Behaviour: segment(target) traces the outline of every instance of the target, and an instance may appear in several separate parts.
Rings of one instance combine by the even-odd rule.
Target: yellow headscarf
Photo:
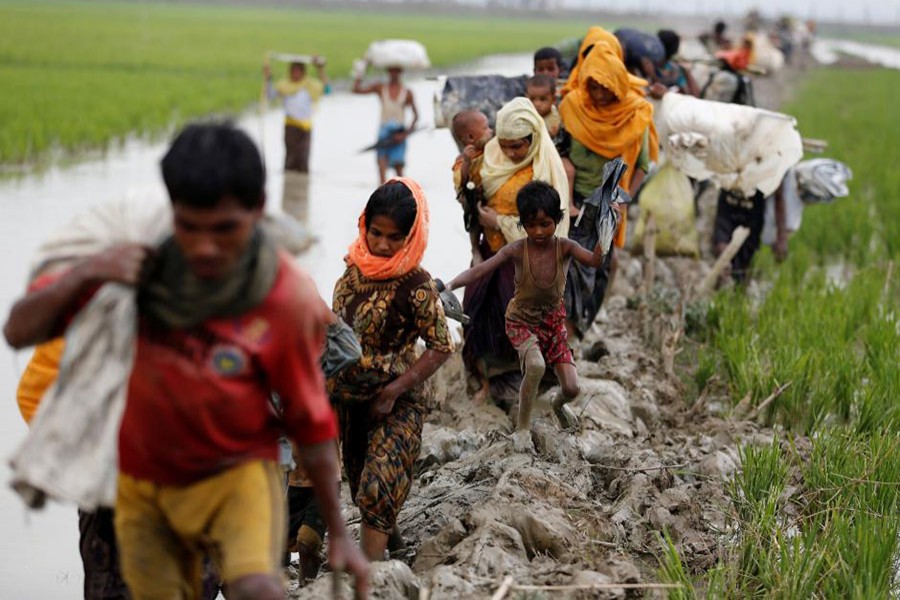
[[[496,123],[496,136],[485,145],[481,174],[482,186],[486,197],[491,198],[513,174],[530,165],[533,167],[534,180],[547,182],[555,188],[560,195],[562,208],[567,211],[569,203],[569,187],[562,161],[552,141],[542,118],[527,98],[519,97],[510,101],[498,111]],[[524,138],[530,135],[532,139],[528,154],[520,163],[513,163],[503,153],[499,145],[498,139],[510,140]]]
[[[567,81],[559,95],[564,96],[578,87],[580,68],[585,59],[584,52],[592,46],[605,43],[623,64],[624,62],[624,51],[617,37],[602,27],[594,26],[589,29],[582,41],[576,59],[576,63],[571,70]],[[645,95],[644,88],[648,85],[648,81],[630,74],[628,74],[630,86],[641,95]]]
[[[653,106],[631,88],[624,64],[603,44],[597,44],[590,52],[580,69],[578,87],[565,97],[560,106],[560,112],[565,128],[574,138],[593,152],[609,159],[621,157],[629,167],[620,181],[621,188],[628,189],[641,148],[644,132],[649,129],[649,151],[651,160],[656,160],[658,155],[658,138],[653,122]],[[601,107],[595,105],[587,90],[587,83],[590,78],[607,88],[618,98],[617,102]]]

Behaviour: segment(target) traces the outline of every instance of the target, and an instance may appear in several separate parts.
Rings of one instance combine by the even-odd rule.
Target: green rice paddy
[[[348,78],[352,60],[361,56],[372,40],[384,38],[413,38],[425,43],[434,66],[446,66],[494,53],[528,51],[582,34],[586,27],[585,23],[496,17],[422,16],[281,8],[111,2],[14,2],[0,0],[0,88],[5,92],[0,98],[0,163],[32,162],[54,148],[65,151],[101,147],[130,133],[161,132],[192,117],[214,113],[236,113],[259,98],[262,62],[267,51],[318,54],[328,57],[328,71],[333,78]]]

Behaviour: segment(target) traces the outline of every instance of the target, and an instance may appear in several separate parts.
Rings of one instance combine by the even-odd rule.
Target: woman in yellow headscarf
[[[544,181],[553,186],[560,195],[562,209],[568,213],[570,204],[568,180],[560,157],[550,137],[542,118],[527,98],[515,98],[497,112],[496,136],[485,145],[481,179],[486,202],[479,209],[483,235],[480,251],[481,258],[487,259],[509,243],[525,237],[525,232],[519,225],[516,197],[520,189],[533,180]],[[499,390],[508,391],[510,400],[517,401],[520,373],[517,353],[505,335],[505,310],[515,291],[513,264],[509,263],[466,288],[463,305],[465,313],[472,318],[464,330],[465,341],[463,357],[467,370],[481,387],[480,395],[488,394],[488,381],[496,378],[493,395],[499,400]],[[567,236],[569,219],[564,218],[557,230],[558,235]]]
[[[611,51],[624,63],[624,51],[618,38],[612,33],[599,26],[594,26],[588,30],[580,45],[575,64],[570,71],[568,80],[562,89],[559,95],[564,96],[578,87],[580,67],[594,46],[598,44],[606,44]],[[644,95],[648,82],[641,78],[628,73],[629,84],[635,92]]]
[[[633,195],[640,186],[651,162],[657,159],[658,141],[653,121],[653,106],[634,90],[624,64],[608,44],[598,43],[589,52],[580,66],[577,86],[561,101],[560,112],[564,125],[571,138],[569,157],[575,167],[573,202],[577,208],[602,181],[603,166],[610,160],[621,156],[628,168],[618,184]],[[615,273],[615,252],[609,252],[603,267],[595,272],[580,265],[571,267],[566,293],[567,309],[571,332],[582,334],[589,328],[601,305],[607,284]],[[614,245],[621,248],[625,243],[626,221],[624,211]],[[580,232],[576,230],[569,236],[577,240]]]

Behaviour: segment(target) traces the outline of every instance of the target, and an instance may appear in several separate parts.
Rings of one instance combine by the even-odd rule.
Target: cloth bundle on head
[[[618,38],[612,33],[599,26],[590,27],[583,39],[579,49],[575,64],[570,71],[568,80],[560,92],[564,96],[578,87],[580,67],[585,61],[584,53],[589,49],[599,44],[606,44],[624,65],[624,51]],[[639,94],[645,95],[644,88],[648,85],[647,81],[628,73],[629,85]]]
[[[497,113],[496,136],[486,144],[481,172],[482,184],[486,197],[491,198],[511,176],[529,165],[533,167],[533,179],[546,182],[553,186],[559,193],[563,210],[567,210],[569,203],[569,187],[562,161],[552,141],[542,118],[528,99],[520,97],[509,102]],[[527,155],[520,163],[513,163],[504,154],[499,145],[499,139],[512,140],[524,138],[532,135],[531,144]]]
[[[416,214],[414,222],[402,248],[391,257],[375,256],[369,249],[366,237],[365,209],[358,219],[359,235],[349,248],[345,263],[349,265],[356,265],[365,277],[376,280],[383,280],[401,277],[416,268],[421,264],[428,242],[429,214],[427,200],[423,191],[417,182],[408,177],[396,177],[388,180],[384,185],[400,182],[412,192],[416,205]]]
[[[650,158],[654,161],[658,158],[658,139],[653,120],[653,106],[631,88],[627,72],[623,63],[607,46],[598,44],[589,52],[580,69],[578,87],[565,97],[559,107],[564,125],[573,138],[595,153],[609,159],[621,157],[629,167],[620,181],[620,186],[628,191],[641,149],[644,132],[649,129],[648,141]],[[605,106],[596,106],[587,90],[589,78],[613,92],[618,101]]]

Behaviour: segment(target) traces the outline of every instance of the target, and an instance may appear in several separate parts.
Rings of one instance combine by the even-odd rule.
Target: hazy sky
[[[885,25],[900,24],[900,0],[550,0],[555,4],[575,8],[584,8],[611,11],[631,11],[660,12],[709,15],[712,19],[716,16],[738,16],[755,7],[761,10],[765,16],[777,16],[787,13],[804,19],[811,18],[824,21],[844,21]],[[485,0],[458,0],[473,4],[484,4]]]

